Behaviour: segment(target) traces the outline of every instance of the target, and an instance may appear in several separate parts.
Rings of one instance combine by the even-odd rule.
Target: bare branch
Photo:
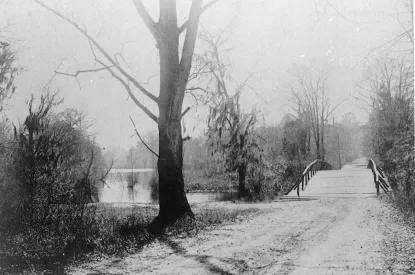
[[[58,68],[54,70],[55,75],[54,76],[52,76],[52,78],[56,75],[63,75],[73,77],[75,78],[77,82],[80,89],[81,91],[82,89],[80,83],[78,79],[78,75],[84,73],[89,73],[101,71],[107,70],[107,68],[105,67],[101,67],[103,68],[91,69],[78,70],[74,73],[67,73],[59,71],[58,72]],[[109,66],[109,68],[113,67],[114,66]],[[48,85],[50,82],[49,80]]]
[[[190,10],[189,18],[188,20],[189,24],[183,45],[181,58],[180,63],[181,70],[180,73],[180,78],[187,81],[190,73],[193,56],[197,35],[197,31],[199,23],[200,11],[202,6],[203,0],[193,0]]]
[[[183,113],[182,113],[178,119],[180,121],[184,116],[190,109],[190,107],[187,107]]]
[[[151,119],[157,123],[158,120],[156,116],[146,107],[141,103],[138,100],[134,95],[131,90],[131,89],[127,83],[120,77],[114,73],[114,72],[111,68],[107,68],[107,69],[112,75],[115,78],[122,84],[127,91],[129,95],[136,105],[144,111]],[[98,60],[96,60],[100,63],[105,66],[105,64]]]
[[[189,87],[191,88],[186,88],[186,91],[192,91],[199,90],[205,92],[207,92],[207,90],[203,88],[199,87]]]
[[[32,0],[37,3],[57,16],[69,23],[85,36],[100,52],[119,72],[138,88],[138,89],[155,102],[157,103],[158,100],[156,96],[147,91],[141,84],[125,71],[122,68],[107,52],[98,42],[76,23],[72,20],[38,0]]]
[[[133,2],[137,10],[137,11],[147,27],[150,31],[156,40],[158,39],[157,29],[155,21],[152,18],[143,4],[141,0],[133,0]]]
[[[103,68],[91,69],[77,70],[74,74],[62,72],[55,70],[54,72],[57,74],[59,74],[68,76],[77,77],[79,74],[86,73],[96,72],[106,70],[108,69],[105,67],[101,67]],[[108,68],[112,68],[114,66],[108,66]]]
[[[347,97],[345,98],[330,110],[325,117],[325,119],[328,119],[331,114],[343,103],[349,98]]]
[[[135,104],[141,109],[152,119],[157,123],[157,117],[146,107],[140,102],[138,100],[132,92],[130,87],[128,83],[114,72],[110,67],[100,60],[97,57],[91,42],[89,41],[91,51],[93,55],[96,62],[97,62],[107,69],[111,74],[111,75],[115,78],[123,85],[127,92],[130,96]]]
[[[397,44],[396,43],[400,41],[401,38],[405,36],[409,33],[413,31],[413,29],[410,29],[400,34],[377,47],[373,48],[366,54],[364,58],[357,62],[357,64],[350,69],[354,69],[358,66],[366,59],[375,51],[384,47],[389,44],[393,43]]]
[[[213,0],[211,1],[201,8],[200,14],[197,16],[199,16],[203,13],[209,8],[217,2],[220,0]],[[187,27],[189,23],[189,21],[186,21],[186,22],[182,24],[179,28],[179,34],[183,32]]]
[[[148,150],[154,154],[158,159],[159,155],[152,150],[146,143],[142,138],[139,133],[134,122],[131,117],[130,115],[129,117],[134,127],[135,132],[139,138],[140,140]]]

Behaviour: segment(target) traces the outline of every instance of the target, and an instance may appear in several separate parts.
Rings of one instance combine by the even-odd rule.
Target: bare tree
[[[359,87],[361,95],[366,97],[370,101],[371,111],[369,122],[370,134],[366,137],[369,141],[370,146],[375,157],[379,159],[381,164],[388,176],[393,188],[403,189],[409,197],[415,187],[413,178],[413,174],[415,162],[414,143],[414,78],[413,57],[404,56],[397,58],[387,58],[379,61],[371,67],[364,82]]]
[[[258,112],[254,109],[248,112],[244,112],[241,108],[240,102],[240,98],[245,89],[248,87],[247,83],[252,75],[248,76],[242,84],[237,84],[232,78],[228,70],[229,66],[223,57],[224,47],[231,36],[223,29],[216,38],[207,32],[202,32],[201,37],[207,44],[208,48],[203,56],[197,56],[198,65],[195,71],[199,74],[204,73],[200,80],[206,87],[198,87],[192,86],[187,90],[199,90],[204,92],[205,102],[209,107],[208,126],[207,136],[210,147],[214,153],[219,153],[226,159],[225,164],[228,171],[237,171],[239,180],[238,193],[239,197],[245,197],[248,195],[246,185],[247,174],[249,165],[253,161],[261,162],[262,155],[262,151],[258,146],[255,139],[254,127],[257,122]],[[230,88],[234,82],[237,85],[235,89]]]
[[[184,192],[183,169],[183,141],[181,127],[181,120],[185,113],[181,109],[191,68],[200,15],[219,0],[212,0],[203,6],[203,0],[193,0],[190,9],[188,20],[178,27],[176,0],[159,0],[159,21],[154,21],[141,0],[132,0],[139,15],[156,41],[160,60],[160,88],[158,97],[146,90],[136,79],[126,72],[118,62],[116,57],[112,57],[97,41],[74,21],[38,0],[33,0],[73,26],[88,39],[95,58],[101,67],[88,70],[80,70],[71,76],[76,76],[81,73],[95,72],[101,70],[106,70],[116,79],[120,82],[134,102],[140,108],[153,120],[158,124],[159,134],[159,155],[158,162],[159,184],[159,214],[149,226],[150,232],[160,232],[166,226],[181,217],[187,216],[194,217]],[[159,112],[158,117],[133,94],[132,87],[137,89],[157,104]],[[179,37],[185,33],[185,37],[182,48],[179,44]]]
[[[325,153],[324,140],[325,128],[329,118],[335,110],[343,101],[332,107],[330,99],[327,93],[328,92],[327,81],[329,77],[321,72],[315,75],[314,76],[310,69],[297,67],[295,78],[295,82],[288,85],[291,93],[291,99],[297,108],[296,111],[298,116],[303,119],[310,127],[315,142],[316,158],[324,160],[325,158]]]

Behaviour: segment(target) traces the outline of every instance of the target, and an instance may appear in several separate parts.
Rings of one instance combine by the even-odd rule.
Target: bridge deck
[[[376,196],[376,190],[371,170],[366,168],[367,163],[364,159],[360,159],[355,162],[344,166],[341,170],[318,171],[309,182],[302,191],[300,185],[300,198],[334,197],[361,197]],[[292,190],[289,194],[283,197],[283,199],[297,198],[297,190]]]

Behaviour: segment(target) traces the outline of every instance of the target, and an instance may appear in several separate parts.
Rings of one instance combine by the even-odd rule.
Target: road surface
[[[208,204],[198,207],[248,208],[261,208],[260,213],[243,219],[238,222],[202,232],[193,237],[182,239],[173,238],[158,240],[143,248],[141,252],[124,258],[103,260],[71,268],[71,274],[320,274],[414,274],[415,270],[415,259],[414,234],[386,200],[385,195],[378,197],[369,188],[375,189],[373,182],[366,182],[368,175],[365,167],[354,164],[332,174],[319,172],[315,176],[323,186],[313,188],[309,185],[307,190],[309,198],[305,200],[281,200],[265,204],[235,204],[228,202]],[[335,196],[346,192],[347,196]],[[364,191],[363,197],[359,191]]]

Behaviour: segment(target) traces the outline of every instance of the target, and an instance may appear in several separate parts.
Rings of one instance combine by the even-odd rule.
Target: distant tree
[[[341,138],[340,136],[343,155],[346,162],[352,161],[358,157],[361,150],[361,146],[360,123],[358,122],[355,113],[349,112],[342,116],[340,124]]]
[[[259,142],[260,147],[263,148],[266,157],[273,165],[278,163],[283,155],[283,150],[284,151],[283,147],[284,131],[283,127],[280,125],[276,125],[272,126],[261,126],[256,129],[259,137],[260,137]]]
[[[286,116],[284,120],[283,130],[284,134],[282,143],[284,155],[290,160],[291,160],[299,156],[304,156],[309,152],[307,125],[300,119],[290,116]]]
[[[311,128],[315,144],[316,156],[319,159],[325,160],[325,146],[324,142],[326,126],[330,117],[335,110],[341,103],[341,102],[333,107],[330,100],[327,83],[329,76],[321,71],[316,73],[311,68],[303,67],[296,67],[296,71],[294,76],[294,80],[289,84],[289,89],[291,94],[291,98],[299,118],[304,118],[304,122]]]
[[[207,148],[207,141],[206,137],[196,137],[186,141],[184,146],[185,150],[185,155],[184,159],[185,167],[189,169],[200,170],[204,170],[208,174],[215,172],[220,172],[215,167],[221,165],[214,161],[214,157],[210,155],[209,151]]]

